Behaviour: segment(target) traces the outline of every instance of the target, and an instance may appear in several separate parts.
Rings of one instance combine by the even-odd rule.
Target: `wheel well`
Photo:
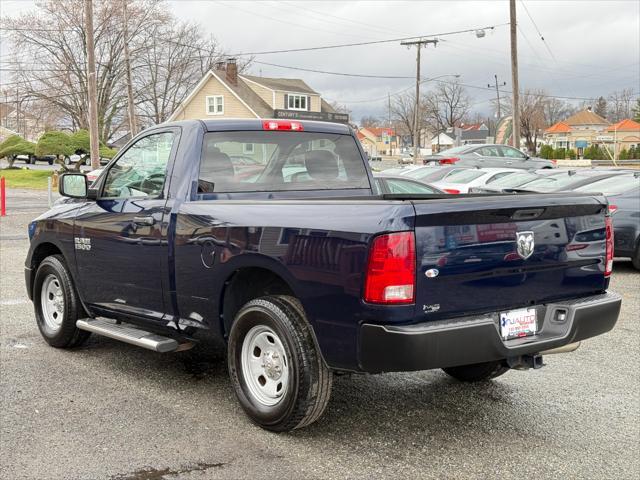
[[[53,255],[60,255],[62,254],[58,247],[51,243],[45,243],[38,245],[34,251],[31,260],[31,268],[35,270],[46,257]]]
[[[223,331],[227,333],[236,314],[242,306],[252,299],[268,295],[289,295],[294,296],[293,292],[287,282],[283,280],[280,276],[267,269],[256,267],[238,269],[228,280],[224,289],[221,314],[223,323]]]

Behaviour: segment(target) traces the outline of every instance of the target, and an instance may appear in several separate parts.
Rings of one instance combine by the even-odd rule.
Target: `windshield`
[[[575,191],[580,192],[591,192],[602,193],[605,195],[615,195],[640,187],[640,178],[633,175],[621,175],[604,179],[576,188]]]
[[[537,175],[532,173],[526,172],[516,172],[493,181],[487,183],[492,187],[499,187],[503,188],[516,187],[536,179],[541,178]]]
[[[205,134],[197,193],[317,190],[370,189],[370,185],[362,157],[355,141],[349,134],[267,131],[237,131],[233,132],[215,132]]]
[[[461,171],[456,171],[447,176],[444,180],[447,183],[465,184],[487,173],[480,170],[459,170]]]
[[[541,191],[544,192],[561,189],[588,177],[575,174],[572,175],[568,175],[544,177],[522,185],[523,188]]]

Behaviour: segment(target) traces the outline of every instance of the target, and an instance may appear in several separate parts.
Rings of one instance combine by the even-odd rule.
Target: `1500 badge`
[[[74,237],[74,241],[75,249],[78,250],[83,250],[87,251],[91,250],[91,240],[90,238],[78,237]]]

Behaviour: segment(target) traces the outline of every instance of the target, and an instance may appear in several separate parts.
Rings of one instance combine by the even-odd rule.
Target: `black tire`
[[[47,161],[49,165],[53,165],[54,162],[53,159],[50,159]]]
[[[495,362],[490,362],[453,367],[443,368],[443,371],[453,378],[463,382],[479,382],[491,380],[502,375],[511,369],[503,361],[493,361]]]
[[[37,270],[34,281],[33,300],[37,324],[42,336],[49,345],[58,348],[74,348],[85,342],[90,335],[90,332],[79,330],[76,326],[76,321],[80,318],[87,317],[79,300],[71,277],[62,256],[54,255],[46,258],[42,261]],[[41,295],[44,281],[52,275],[56,279],[60,287],[63,302],[62,313],[62,320],[58,329],[51,328],[45,318],[46,314],[43,310]]]
[[[314,422],[322,415],[330,398],[332,382],[332,373],[325,364],[301,304],[295,298],[287,296],[266,296],[250,301],[242,307],[235,317],[229,337],[227,358],[230,377],[237,397],[243,409],[254,423],[268,430],[279,432],[288,431],[306,426]],[[276,405],[269,406],[262,404],[256,396],[252,394],[243,373],[241,357],[243,343],[248,333],[256,326],[266,326],[276,333],[284,348],[287,361],[288,381],[283,395]]]
[[[638,241],[638,245],[636,247],[635,252],[632,258],[631,257],[632,264],[635,269],[640,270],[640,241]]]

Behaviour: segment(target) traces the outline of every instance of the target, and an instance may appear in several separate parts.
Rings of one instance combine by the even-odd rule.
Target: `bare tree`
[[[447,128],[459,126],[462,121],[470,111],[470,99],[464,87],[457,80],[453,82],[442,82],[432,91],[425,96],[423,103],[427,125],[431,127],[433,131],[441,131]]]
[[[351,115],[352,111],[347,106],[336,101],[330,101],[329,105],[335,112],[344,114]]]
[[[547,127],[551,126],[560,121],[564,120],[574,113],[575,113],[575,108],[565,101],[557,98],[546,97],[543,104],[543,111],[545,126]]]
[[[65,114],[73,128],[86,128],[88,123],[87,112],[87,83],[85,49],[87,35],[82,23],[83,5],[82,0],[48,0],[37,4],[37,10],[16,17],[3,19],[3,27],[9,30],[15,53],[16,79],[21,82],[26,96],[44,101]],[[124,75],[122,21],[122,11],[120,2],[97,2],[94,14],[94,32],[97,72],[99,133],[101,140],[106,141],[120,124],[126,99],[123,86]],[[159,7],[158,0],[139,0],[128,9],[128,24],[131,38],[135,38],[149,22],[162,22],[167,18]]]
[[[382,125],[382,121],[377,117],[373,116],[366,116],[362,117],[360,122],[363,128],[364,127],[379,127]]]
[[[12,18],[3,19],[2,25],[9,33],[13,44],[15,79],[21,86],[20,98],[37,99],[64,115],[63,124],[74,130],[87,127],[87,81],[84,43],[87,37],[82,25],[83,0],[47,0],[36,4],[37,10]],[[179,22],[166,11],[161,0],[134,0],[127,4],[127,29],[133,76],[132,80],[137,113],[144,124],[149,125],[165,121],[207,71],[223,56],[214,38],[205,36],[196,24]],[[97,70],[98,104],[98,121],[101,140],[106,142],[118,130],[128,130],[126,118],[125,69],[123,50],[123,11],[121,1],[95,2],[94,30]],[[250,59],[238,64],[240,72],[248,66]]]
[[[526,146],[529,152],[535,153],[537,148],[537,140],[542,131],[545,127],[545,123],[544,106],[546,101],[546,97],[543,91],[539,90],[532,90],[526,89],[520,97],[520,120],[521,134],[525,139]]]
[[[391,107],[392,120],[397,126],[398,131],[403,135],[414,138],[414,120],[415,98],[415,93],[411,92],[396,95],[392,98]],[[420,123],[424,126],[424,119]]]
[[[616,91],[609,95],[608,99],[610,107],[610,116],[609,120],[614,123],[624,119],[632,117],[632,109],[635,98],[632,89],[624,89],[619,91]]]
[[[180,22],[172,18],[164,22],[155,22],[146,26],[144,34],[140,35],[132,53],[133,86],[135,94],[137,111],[144,124],[148,125],[160,123],[167,120],[172,113],[188,95],[194,86],[199,82],[203,75],[222,59],[222,54],[214,38],[205,38],[197,24]]]

